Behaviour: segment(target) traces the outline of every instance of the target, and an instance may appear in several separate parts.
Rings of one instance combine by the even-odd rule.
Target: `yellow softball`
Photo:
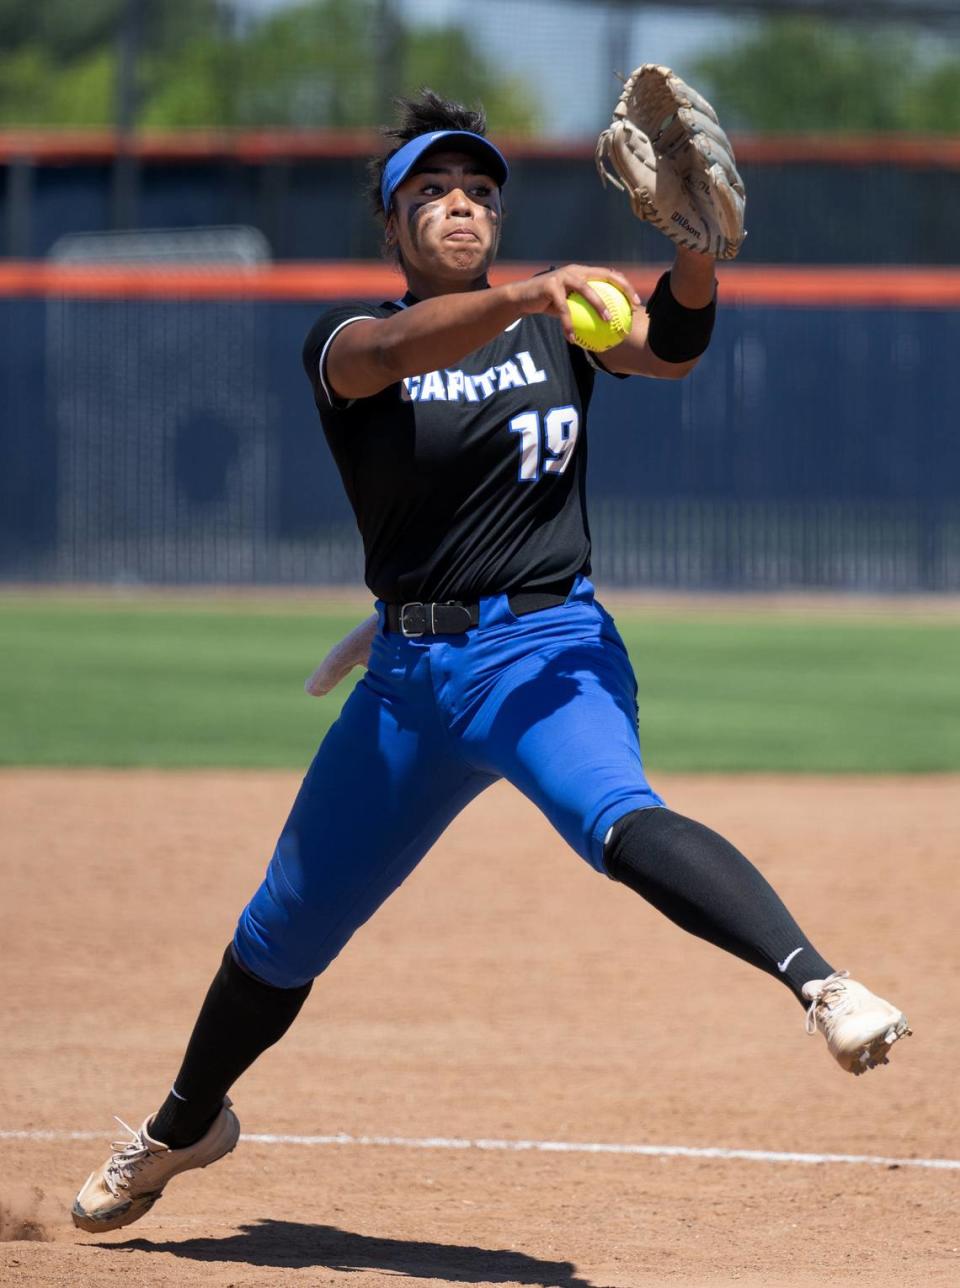
[[[609,322],[604,320],[579,292],[573,292],[567,297],[576,343],[583,348],[596,352],[603,352],[621,343],[630,332],[633,312],[631,302],[618,287],[609,282],[601,280],[590,280],[589,285],[603,300],[611,316]]]

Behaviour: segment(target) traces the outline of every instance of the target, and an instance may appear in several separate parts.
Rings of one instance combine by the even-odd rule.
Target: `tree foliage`
[[[392,57],[380,49],[375,0],[302,0],[238,30],[225,0],[167,0],[143,5],[137,124],[148,127],[362,126],[379,123],[391,91],[408,94],[426,83],[441,93],[469,102],[483,101],[495,129],[532,129],[536,124],[533,103],[523,86],[498,74],[473,46],[459,25],[398,28]],[[0,0],[0,125],[109,125],[115,112],[118,46],[126,0]]]
[[[125,0],[0,0],[0,49],[15,50],[30,47],[43,50],[58,64],[68,64],[76,58],[88,56],[112,44],[123,23],[128,7]],[[142,0],[136,8],[144,41],[152,47],[170,49],[222,22],[226,13],[223,0]]]
[[[84,0],[83,4],[72,0],[45,0],[41,3],[27,3],[23,0],[0,0],[0,49],[21,52],[29,49],[43,54],[54,63],[60,63],[87,55],[108,41],[119,23],[123,0]]]
[[[884,131],[905,130],[949,132],[960,130],[960,59],[932,58],[915,40],[889,31],[844,27],[818,19],[790,17],[764,20],[743,43],[699,57],[694,72],[722,111],[724,122],[733,128],[774,131]]]

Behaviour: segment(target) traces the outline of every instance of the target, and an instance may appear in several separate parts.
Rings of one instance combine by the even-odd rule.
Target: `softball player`
[[[842,1067],[856,1073],[879,1063],[908,1026],[900,1011],[832,968],[811,943],[763,877],[726,839],[668,808],[645,778],[638,739],[635,677],[615,623],[594,597],[585,498],[588,410],[596,378],[685,377],[707,346],[715,314],[714,257],[682,247],[623,343],[594,360],[574,344],[565,298],[575,289],[605,312],[587,279],[607,279],[637,301],[628,280],[604,267],[568,266],[494,289],[486,279],[499,245],[507,161],[485,137],[484,117],[426,92],[405,104],[392,151],[376,163],[376,202],[385,220],[386,241],[407,282],[400,298],[377,306],[351,302],[324,313],[306,339],[304,359],[325,434],[356,514],[377,614],[361,637],[367,667],[309,768],[261,885],[247,905],[205,1000],[176,1080],[163,1105],[85,1183],[72,1207],[75,1224],[93,1233],[116,1229],[142,1217],[174,1174],[211,1163],[235,1147],[240,1129],[226,1093],[238,1077],[293,1023],[316,977],[409,873],[461,809],[488,786],[504,777],[538,805],[574,850],[598,872],[635,890],[679,925],[777,978],[801,1001]]]

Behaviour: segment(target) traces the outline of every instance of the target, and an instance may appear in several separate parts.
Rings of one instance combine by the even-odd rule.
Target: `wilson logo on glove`
[[[696,238],[700,239],[703,234],[691,224],[681,211],[674,211],[671,217],[672,221],[678,224]]]

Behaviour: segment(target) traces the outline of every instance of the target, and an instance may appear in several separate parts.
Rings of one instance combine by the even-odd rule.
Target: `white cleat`
[[[888,1052],[897,1039],[912,1034],[905,1015],[894,1006],[849,977],[846,971],[835,973],[824,980],[810,980],[802,988],[803,997],[810,1003],[806,1025],[808,1034],[822,1031],[830,1051],[842,1068],[856,1075],[888,1062]]]
[[[136,1132],[121,1120],[116,1119],[131,1135],[130,1141],[113,1143],[111,1157],[90,1175],[73,1203],[72,1218],[75,1226],[90,1233],[108,1232],[133,1223],[146,1213],[161,1196],[165,1185],[179,1172],[207,1166],[235,1149],[240,1133],[240,1126],[228,1096],[219,1114],[205,1135],[196,1144],[176,1150],[151,1138],[147,1130],[149,1119]]]

